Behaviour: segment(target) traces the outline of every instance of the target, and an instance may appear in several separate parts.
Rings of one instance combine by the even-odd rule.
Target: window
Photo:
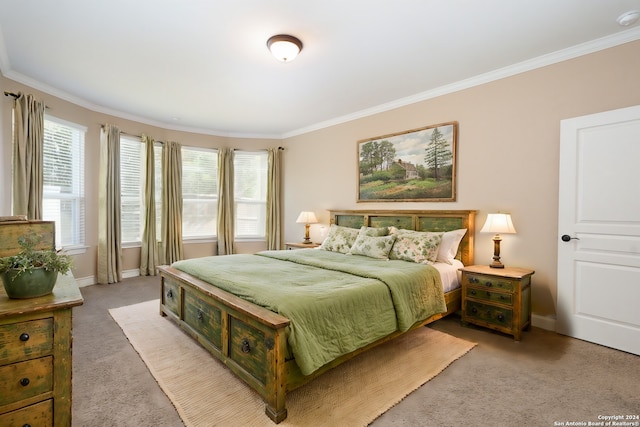
[[[84,187],[84,136],[87,128],[52,117],[47,116],[44,121],[43,170],[43,220],[55,221],[56,248],[72,249],[69,253],[73,253],[73,247],[80,247],[85,245],[85,210]]]
[[[128,245],[141,242],[142,230],[144,190],[144,183],[145,159],[144,145],[139,138],[121,135],[120,140],[121,218],[121,237],[123,244]]]
[[[267,166],[268,153],[264,151],[257,152],[235,151],[234,156],[234,188],[235,210],[235,237],[240,239],[265,238],[266,218]]]
[[[183,230],[183,238],[211,238],[216,236],[218,196],[218,162],[216,150],[188,147],[183,147],[181,151],[182,161]]]
[[[124,246],[141,244],[144,225],[144,195],[146,164],[145,153],[145,145],[140,138],[125,135],[121,135],[120,142],[120,165],[121,187],[121,236]],[[161,205],[162,189],[161,156],[162,147],[160,143],[155,143],[154,148],[156,231],[156,239],[161,240]]]

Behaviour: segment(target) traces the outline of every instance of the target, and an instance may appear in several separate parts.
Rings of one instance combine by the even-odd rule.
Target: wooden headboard
[[[398,228],[419,231],[448,231],[465,228],[467,232],[460,244],[456,258],[462,261],[464,265],[474,265],[475,210],[330,210],[330,224],[355,228],[359,228],[363,226],[376,227],[394,226]]]

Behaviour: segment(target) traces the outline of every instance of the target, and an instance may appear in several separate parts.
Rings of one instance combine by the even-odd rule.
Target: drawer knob
[[[166,294],[168,298],[173,298],[173,293],[171,289],[166,293],[168,294]]]
[[[27,377],[20,379],[19,383],[24,387],[28,386],[30,383],[30,382],[29,378],[25,378]]]
[[[248,339],[244,338],[241,343],[241,349],[243,353],[250,353],[251,349],[250,344]]]
[[[476,291],[472,289],[470,292],[472,295],[476,295]]]
[[[204,313],[200,310],[198,310],[198,314],[197,316],[198,320],[202,322],[204,319]]]
[[[493,285],[491,284],[493,283],[488,281],[484,284],[488,287],[492,287]]]
[[[500,321],[504,321],[504,315],[502,313],[498,313],[497,318]]]
[[[490,292],[487,291],[486,294],[487,297],[490,297],[491,296]]]
[[[471,312],[474,314],[476,314],[478,310],[477,309],[475,306],[471,308]]]
[[[24,342],[28,341],[30,337],[28,333],[22,333],[19,338],[20,340],[20,341]]]
[[[25,424],[21,427],[31,427],[31,425],[27,423],[28,424]]]

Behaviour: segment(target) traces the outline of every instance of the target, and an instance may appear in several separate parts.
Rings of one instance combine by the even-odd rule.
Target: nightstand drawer
[[[48,400],[0,415],[0,425],[5,426],[31,426],[46,427],[53,426],[53,399],[48,399]]]
[[[163,278],[162,283],[162,304],[175,314],[179,316],[181,315],[180,306],[180,288],[178,284],[167,278]]]
[[[466,300],[465,305],[465,315],[470,321],[477,320],[498,326],[503,327],[511,328],[513,317],[513,311],[507,308],[503,308],[470,300]]]
[[[494,289],[512,292],[516,290],[518,286],[518,280],[506,278],[491,276],[487,275],[471,274],[464,275],[468,285],[477,287],[481,287],[489,289]]]
[[[496,302],[507,305],[513,305],[513,294],[509,293],[497,292],[491,290],[473,287],[467,287],[465,293],[467,298],[473,298],[475,299]]]

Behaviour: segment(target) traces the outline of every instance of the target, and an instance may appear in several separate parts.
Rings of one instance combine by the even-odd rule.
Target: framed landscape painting
[[[448,202],[456,200],[456,155],[458,122],[449,122],[403,132],[358,141],[358,186],[357,202]]]

